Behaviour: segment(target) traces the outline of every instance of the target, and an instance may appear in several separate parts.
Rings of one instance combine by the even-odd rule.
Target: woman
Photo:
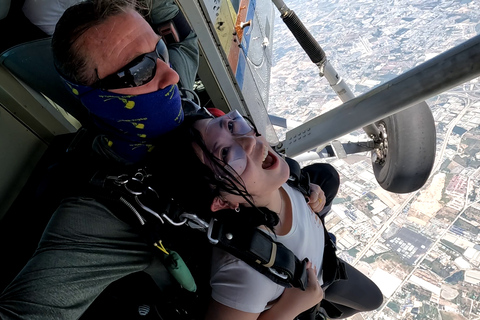
[[[314,211],[320,212],[326,199],[320,188],[315,187],[309,198],[311,207],[306,202],[302,193],[286,184],[290,174],[289,167],[285,160],[270,147],[264,137],[259,134],[254,127],[237,112],[233,111],[216,119],[208,115],[198,114],[187,117],[180,127],[162,140],[163,150],[173,151],[171,156],[163,157],[161,166],[155,165],[170,184],[165,190],[187,210],[208,219],[213,216],[220,220],[234,222],[238,229],[259,227],[288,248],[301,260],[308,257],[308,285],[305,291],[280,286],[236,257],[218,248],[214,248],[211,276],[212,297],[206,319],[293,319],[299,314],[318,304],[324,298],[322,270],[327,265],[331,265],[332,261],[324,261],[325,234],[321,219]],[[345,264],[349,279],[330,283],[325,290],[325,299],[340,312],[334,316],[344,318],[357,312],[376,309],[383,301],[382,295],[376,285],[352,267]]]

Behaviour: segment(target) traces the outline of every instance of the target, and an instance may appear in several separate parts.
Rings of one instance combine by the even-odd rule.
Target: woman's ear
[[[229,202],[223,199],[219,196],[218,196],[214,198],[211,205],[211,211],[214,212],[225,209],[230,208],[230,206]]]

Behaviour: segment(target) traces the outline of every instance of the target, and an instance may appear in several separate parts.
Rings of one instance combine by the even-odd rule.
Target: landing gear
[[[434,120],[430,109],[426,102],[421,102],[416,105],[362,128],[372,140],[374,144],[372,154],[373,171],[378,182],[382,188],[395,193],[407,193],[415,191],[423,186],[431,173],[434,163],[436,147],[436,133]],[[293,11],[289,9],[281,0],[273,0],[281,14],[282,19],[313,62],[319,69],[320,76],[325,76],[332,88],[343,102],[356,98],[343,79],[338,74],[328,60],[323,50]],[[396,92],[392,89],[400,90],[405,85],[399,85],[400,81],[409,80],[427,84],[429,79],[419,72],[419,76],[417,80],[410,74],[390,83],[389,91],[384,85],[384,90],[374,93],[379,95],[386,92]],[[296,136],[292,137],[292,141],[304,144],[314,138],[312,127],[302,131],[302,129],[295,131]],[[354,114],[357,109],[353,108],[356,104],[343,105],[343,110]],[[379,105],[378,112],[388,110],[389,104]],[[328,119],[335,118],[336,113],[331,113]],[[374,95],[364,96],[364,101]],[[421,94],[417,91],[412,96]],[[396,102],[390,106],[395,107]]]
[[[376,178],[381,187],[391,192],[398,193],[409,193],[417,190],[424,185],[430,174],[434,163],[436,147],[436,135],[434,119],[430,109],[426,102],[422,102],[418,104],[379,121],[375,123],[380,131],[380,135],[375,143],[375,149],[372,153],[372,160],[373,170]]]

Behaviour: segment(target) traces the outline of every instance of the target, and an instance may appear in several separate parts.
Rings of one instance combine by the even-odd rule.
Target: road
[[[412,193],[411,193],[405,201],[401,205],[401,206],[394,211],[391,216],[371,239],[367,244],[356,256],[355,260],[353,261],[353,265],[356,265],[364,256],[376,242],[381,236],[386,229],[390,227],[391,224],[397,217],[402,211],[405,206],[414,198],[421,189],[417,191]],[[440,167],[443,162],[443,156],[448,143],[449,138],[454,128],[461,119],[472,104],[472,99],[466,98],[465,106],[459,114],[452,120],[448,126],[443,143],[438,155],[434,166],[432,170],[431,176],[436,173],[437,173]]]
[[[374,319],[378,319],[382,314],[383,309],[385,308],[398,290],[407,282],[431,251],[436,248],[441,239],[442,239],[453,225],[461,216],[466,209],[475,202],[468,203],[468,186],[467,188],[464,206],[459,212],[455,218],[439,235],[435,241],[416,264],[412,270],[402,281],[393,293],[375,313]],[[443,156],[448,143],[449,138],[453,130],[472,104],[472,100],[467,97],[465,100],[465,106],[459,114],[448,125],[444,140],[437,157],[437,160],[432,170],[431,176],[439,170],[443,161]],[[359,254],[354,261],[354,266],[374,244],[383,233],[390,225],[404,208],[419,191],[418,191],[411,194],[403,203],[399,209],[394,212],[392,216],[382,227],[377,234],[373,237]],[[470,178],[469,176],[467,185],[470,186]],[[476,174],[480,169],[480,168],[475,171]]]

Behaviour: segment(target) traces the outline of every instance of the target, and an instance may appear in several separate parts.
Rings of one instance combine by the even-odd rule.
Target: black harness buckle
[[[299,288],[304,291],[306,290],[308,278],[307,268],[306,267],[308,260],[306,257],[304,260],[300,262],[300,265],[295,268],[295,276],[294,276],[292,285]]]

